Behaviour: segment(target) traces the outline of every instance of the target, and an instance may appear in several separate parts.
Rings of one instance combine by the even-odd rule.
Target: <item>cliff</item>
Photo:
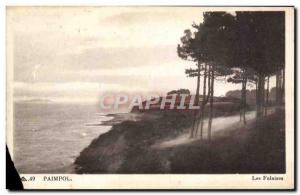
[[[192,117],[189,113],[175,112],[153,112],[151,113],[141,113],[139,121],[125,121],[113,125],[112,130],[96,139],[86,148],[82,152],[75,162],[77,173],[182,173],[283,173],[285,170],[285,144],[284,131],[280,131],[284,128],[284,112],[273,114],[265,118],[265,120],[256,122],[250,122],[245,126],[236,126],[232,127],[222,134],[216,135],[212,141],[202,140],[191,140],[187,143],[164,148],[154,146],[166,139],[171,140],[185,133],[188,133],[192,123]]]

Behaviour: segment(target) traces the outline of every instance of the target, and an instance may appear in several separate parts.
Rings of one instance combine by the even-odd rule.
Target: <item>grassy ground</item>
[[[85,149],[81,153],[75,162],[77,173],[281,173],[285,172],[285,150],[284,117],[283,112],[270,115],[260,121],[241,127],[233,128],[219,136],[217,134],[214,139],[210,141],[204,140],[196,140],[187,144],[179,145],[169,148],[157,148],[152,146],[164,139],[172,139],[183,133],[189,129],[192,123],[192,117],[190,113],[170,112],[156,112],[154,117],[149,117],[154,113],[144,114],[140,121],[126,121],[113,125],[112,130],[96,139]]]

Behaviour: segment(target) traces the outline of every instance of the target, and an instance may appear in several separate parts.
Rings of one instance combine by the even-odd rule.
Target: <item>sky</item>
[[[185,88],[190,89],[193,94],[196,87],[196,79],[186,77],[184,69],[195,67],[195,63],[182,60],[177,55],[176,49],[184,30],[190,28],[193,22],[200,23],[203,19],[203,10],[199,7],[71,7],[9,7],[7,14],[7,31],[12,38],[14,79],[14,100],[47,99],[59,102],[96,102],[102,94],[112,92],[121,92],[141,94],[146,94],[152,92],[163,94],[175,89]],[[232,84],[217,80],[215,88],[215,96],[225,95],[228,90],[240,89],[240,85]]]

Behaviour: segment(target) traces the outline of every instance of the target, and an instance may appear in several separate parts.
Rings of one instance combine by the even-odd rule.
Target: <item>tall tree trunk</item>
[[[202,100],[201,104],[199,117],[196,119],[198,119],[197,124],[197,131],[196,136],[197,134],[199,129],[199,125],[201,122],[200,136],[201,140],[203,136],[203,124],[204,116],[204,112],[206,101],[206,89],[207,81],[206,83],[207,79],[207,64],[205,64],[204,70],[203,87]]]
[[[197,106],[199,105],[199,99],[200,83],[200,63],[198,62],[197,80],[196,94],[195,96],[194,105]],[[190,137],[193,138],[195,133],[195,125],[198,111],[199,110],[195,109],[193,115],[193,120],[191,132]]]
[[[283,104],[284,103],[284,99],[285,95],[284,97],[285,91],[285,67],[283,67],[282,74],[282,79],[281,92],[280,103]]]
[[[244,81],[242,81],[242,88],[240,96],[241,100],[240,103],[240,122],[242,122],[242,118],[243,106],[243,90],[244,86],[243,88],[244,84]]]
[[[256,108],[257,108],[257,113],[256,113],[257,118],[261,118],[263,116],[263,112],[264,98],[264,85],[265,79],[264,75],[260,74],[258,77],[258,93],[257,100],[258,100]]]
[[[209,116],[208,131],[208,140],[211,140],[211,130],[213,118],[213,106],[214,90],[214,66],[212,66],[211,79],[210,95],[210,111]]]
[[[276,74],[276,97],[275,102],[276,100],[276,106],[280,105],[279,104],[280,94],[280,71],[277,71]]]
[[[211,72],[212,68],[210,64],[209,66],[208,77],[208,93],[206,94],[208,94],[206,98],[207,103],[208,102],[211,94]]]
[[[244,78],[243,94],[243,123],[246,124],[246,111],[247,107],[246,109],[247,103],[247,93],[246,95],[247,91],[247,87],[246,89],[247,85],[247,79],[246,74]]]
[[[255,88],[256,102],[256,106],[258,102],[258,80],[255,81],[256,88]]]
[[[268,76],[267,79],[267,87],[266,100],[265,115],[269,114],[266,112],[268,112],[269,100],[269,82],[270,76]]]
[[[281,97],[282,90],[281,85],[282,87],[281,78],[281,70],[278,70],[276,73],[276,101],[275,99],[276,105],[276,112],[279,111],[280,103],[281,105],[281,99],[280,101]]]
[[[242,76],[242,87],[241,94],[240,111],[240,123],[242,120],[245,125],[246,123],[246,115],[245,117],[246,111],[246,88],[247,82],[246,71],[247,70],[243,69]]]

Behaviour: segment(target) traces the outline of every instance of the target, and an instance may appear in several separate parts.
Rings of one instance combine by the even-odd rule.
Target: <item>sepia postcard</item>
[[[7,6],[6,11],[7,122],[6,141],[10,156],[24,189],[78,189],[117,190],[127,189],[192,190],[244,189],[274,190],[278,189],[293,190],[295,186],[294,68],[294,7],[223,7],[175,6],[89,6]]]

